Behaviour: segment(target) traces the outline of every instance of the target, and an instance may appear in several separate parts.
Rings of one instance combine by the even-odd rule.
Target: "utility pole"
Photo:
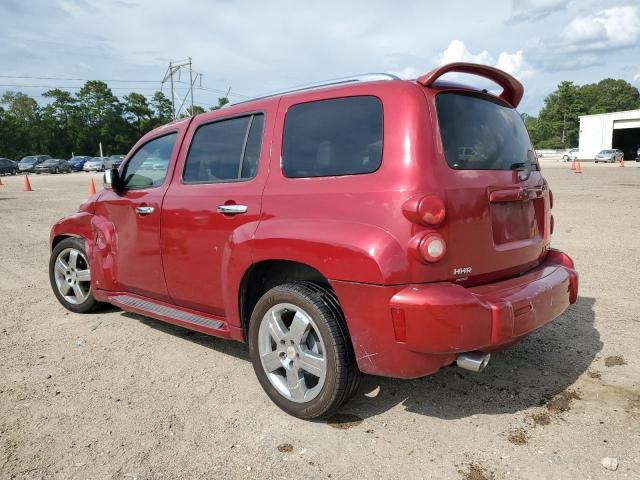
[[[197,81],[202,86],[202,74],[192,69],[192,59],[190,56],[188,59],[174,62],[174,61],[169,62],[169,66],[161,82],[161,91],[165,83],[170,82],[173,118],[177,119],[182,111],[188,97],[190,97],[191,108],[189,113],[193,114],[194,100],[194,94],[193,89]],[[181,99],[176,87],[175,83],[180,84],[187,84],[187,89],[182,99]],[[189,83],[180,81],[182,70],[188,70],[189,74]],[[180,104],[176,110],[176,96]],[[177,80],[173,79],[177,74]]]

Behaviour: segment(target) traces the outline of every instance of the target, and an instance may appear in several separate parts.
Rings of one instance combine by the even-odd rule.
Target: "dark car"
[[[68,161],[72,171],[82,171],[83,168],[85,163],[93,157],[89,156],[74,156]]]
[[[42,173],[70,173],[71,169],[69,164],[67,160],[61,159],[49,159],[39,164],[35,168],[35,173],[39,174]]]
[[[15,162],[11,160],[4,158],[0,158],[0,174],[7,174],[16,175],[18,171],[18,164]]]
[[[46,160],[50,159],[52,157],[49,155],[30,155],[22,158],[18,165],[18,169],[20,173],[35,173],[35,167]]]
[[[125,155],[112,155],[108,158],[111,160],[112,168],[116,168],[120,166],[125,157]]]

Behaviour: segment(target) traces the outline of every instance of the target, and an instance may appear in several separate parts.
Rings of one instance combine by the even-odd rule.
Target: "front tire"
[[[91,272],[83,240],[73,237],[60,241],[52,251],[49,264],[49,274],[51,286],[58,301],[67,309],[76,313],[87,313],[99,307],[101,303],[95,300],[92,294],[91,281]]]
[[[249,350],[254,370],[262,387],[275,404],[289,414],[304,419],[312,419],[333,414],[357,391],[360,375],[342,313],[336,297],[329,289],[309,282],[297,282],[276,286],[262,296],[252,313],[249,329]]]

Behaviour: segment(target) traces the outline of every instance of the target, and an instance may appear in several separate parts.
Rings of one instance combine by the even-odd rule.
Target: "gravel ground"
[[[34,192],[22,192],[22,177],[4,177],[0,197],[0,478],[391,478],[443,478],[475,480],[511,478],[640,478],[640,242],[640,164],[627,161],[626,166],[586,164],[581,175],[573,174],[565,163],[543,162],[543,168],[554,193],[556,229],[552,243],[572,255],[581,275],[580,299],[556,321],[509,350],[494,355],[488,369],[478,375],[452,367],[424,379],[409,381],[367,377],[355,399],[330,421],[306,422],[287,416],[268,400],[255,379],[245,345],[209,337],[112,308],[94,315],[75,315],[61,308],[50,291],[47,273],[49,228],[56,219],[76,209],[87,194],[89,174],[31,176]],[[600,462],[606,457],[618,459],[617,471],[606,470]]]

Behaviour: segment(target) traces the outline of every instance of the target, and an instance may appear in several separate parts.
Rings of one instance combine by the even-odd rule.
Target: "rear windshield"
[[[444,92],[437,95],[436,101],[439,125],[447,163],[452,169],[469,170],[511,170],[525,167],[536,169],[535,158],[525,125],[517,111],[497,101],[464,93]]]

